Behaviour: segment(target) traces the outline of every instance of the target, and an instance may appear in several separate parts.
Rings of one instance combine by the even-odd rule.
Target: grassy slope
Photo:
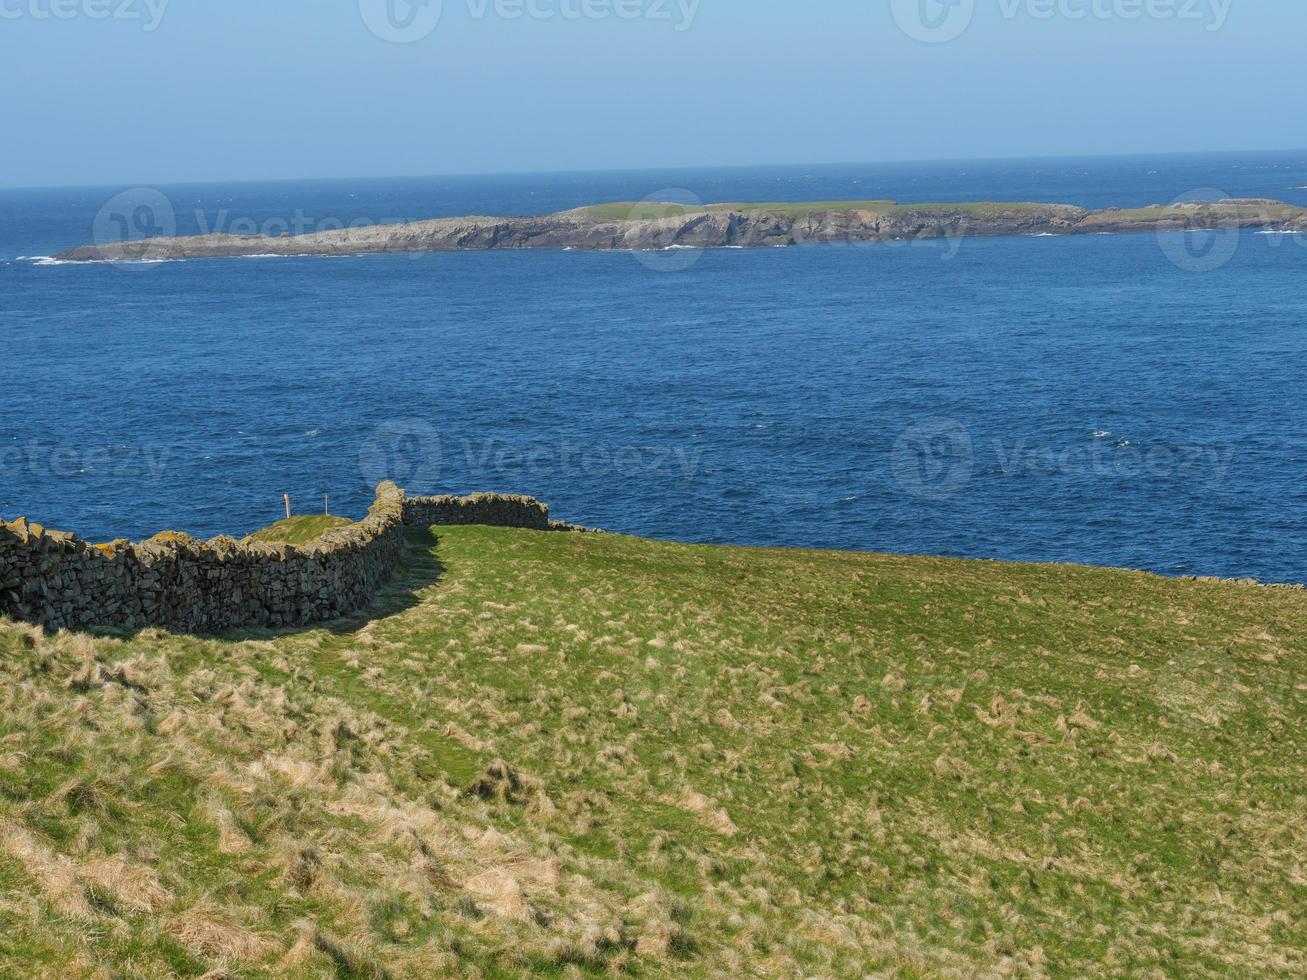
[[[255,540],[267,543],[305,544],[315,539],[327,530],[338,527],[348,526],[352,523],[349,519],[325,515],[309,515],[307,516],[295,516],[277,522],[248,536],[247,540]]]
[[[591,217],[604,220],[636,220],[677,217],[714,212],[732,211],[749,214],[773,214],[798,219],[820,212],[862,210],[887,215],[928,212],[950,214],[961,212],[973,218],[982,219],[1018,212],[1046,210],[1050,205],[1034,203],[977,202],[900,204],[885,200],[851,200],[846,201],[785,202],[712,204],[700,207],[656,202],[618,202],[579,209]],[[1224,205],[1218,209],[1209,209],[1207,216],[1272,221],[1287,221],[1306,213],[1303,208],[1286,204],[1269,203],[1250,205]],[[1176,207],[1129,208],[1097,214],[1102,221],[1151,223],[1160,220],[1193,221],[1194,213],[1191,209]]]
[[[571,975],[624,968],[641,975],[1055,974],[1288,975],[1307,970],[1304,859],[1306,594],[1079,568],[684,546],[617,537],[457,527],[415,535],[414,556],[376,621],[294,634],[206,640],[149,632],[133,638],[43,637],[25,626],[0,624],[0,974],[87,976],[99,965],[133,976],[195,975],[223,964],[236,975]]]
[[[1275,203],[1238,205],[1226,204],[1209,209],[1228,219],[1288,220],[1303,214],[1305,209],[1292,205]],[[1173,206],[1122,209],[1104,216],[1113,220],[1130,220],[1153,221],[1163,219],[1182,221],[1192,221],[1196,215],[1192,208]]]
[[[602,220],[636,220],[677,217],[714,212],[765,213],[800,218],[816,212],[861,210],[882,213],[936,210],[950,212],[962,211],[978,218],[1006,211],[1042,209],[1047,205],[1018,203],[973,202],[957,204],[900,204],[887,200],[839,200],[835,201],[738,203],[711,204],[698,207],[672,203],[648,202],[616,202],[579,209],[590,217]]]

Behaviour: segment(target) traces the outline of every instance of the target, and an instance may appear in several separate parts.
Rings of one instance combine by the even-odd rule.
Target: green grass
[[[894,207],[894,202],[886,200],[846,200],[840,201],[789,202],[731,203],[707,205],[706,210],[714,212],[740,212],[754,214],[763,213],[795,218],[801,218],[812,213],[827,211],[849,211],[853,210],[882,211]]]
[[[596,220],[612,221],[625,220],[648,220],[677,217],[705,213],[705,208],[666,202],[615,202],[581,208],[580,213]]]
[[[279,521],[265,528],[250,534],[246,539],[270,543],[282,543],[300,545],[313,541],[326,531],[335,528],[348,526],[352,523],[349,519],[327,515],[310,515],[306,516],[293,516]]]
[[[901,204],[887,200],[836,200],[830,201],[796,202],[726,203],[699,206],[654,202],[618,202],[587,207],[580,210],[588,216],[600,220],[643,220],[709,213],[732,212],[751,214],[766,214],[798,219],[820,212],[860,210],[886,214],[913,211],[963,212],[974,217],[984,217],[1004,212],[1047,209],[1048,205],[1025,203],[1008,203],[988,202]]]
[[[1259,204],[1227,204],[1220,202],[1210,202],[1206,209],[1209,215],[1226,216],[1232,218],[1272,221],[1290,220],[1307,212],[1302,208],[1291,205],[1275,203]],[[1164,220],[1191,221],[1195,218],[1193,209],[1173,206],[1122,209],[1103,216],[1113,221],[1151,221]]]
[[[961,212],[973,217],[982,218],[1014,212],[1041,212],[1053,207],[1062,207],[1062,205],[1054,205],[1024,202],[964,202],[960,203],[939,203],[895,204],[890,211],[900,213],[910,211],[936,211],[948,213]]]
[[[840,211],[856,210],[885,211],[895,206],[893,201],[876,200],[872,201],[825,201],[793,203],[776,202],[756,203],[727,203],[693,206],[671,203],[649,202],[619,202],[594,206],[582,209],[587,216],[601,220],[644,220],[685,216],[708,213],[737,212],[756,214],[770,214],[795,218],[799,218],[811,213],[833,210]]]
[[[862,210],[887,215],[928,212],[947,214],[962,213],[972,218],[981,219],[1026,212],[1034,213],[1043,212],[1058,205],[1022,202],[901,203],[885,200],[847,200],[842,201],[727,203],[698,206],[652,202],[618,202],[579,209],[585,215],[600,220],[644,220],[727,212],[801,219],[811,214],[834,211]],[[1307,213],[1306,209],[1286,204],[1213,204],[1211,211],[1231,217],[1264,221],[1287,221]],[[1160,206],[1149,208],[1123,209],[1111,212],[1095,212],[1101,219],[1119,221],[1193,220],[1193,212],[1184,208]]]
[[[1307,967],[1305,904],[1307,592],[1167,580],[1129,572],[867,555],[690,546],[619,537],[460,527],[413,533],[410,559],[369,623],[205,640],[150,631],[132,637],[42,636],[24,625],[0,626],[0,975],[189,977],[222,966],[237,976],[863,976],[1019,975],[1300,976]]]

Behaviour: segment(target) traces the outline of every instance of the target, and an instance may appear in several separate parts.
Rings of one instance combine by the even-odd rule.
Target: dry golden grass
[[[682,976],[1301,975],[1307,968],[1303,703],[1307,594],[1077,568],[679,546],[618,537],[454,528],[415,537],[411,582],[430,582],[436,554],[444,575],[413,598],[396,582],[390,614],[336,629],[204,639],[147,631],[131,637],[50,636],[0,621],[0,974],[25,976],[396,977],[620,974]]]

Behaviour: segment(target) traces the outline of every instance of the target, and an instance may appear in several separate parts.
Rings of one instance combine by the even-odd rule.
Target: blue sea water
[[[277,519],[287,492],[300,512],[363,513],[382,477],[422,492],[517,491],[550,501],[556,516],[623,532],[692,541],[859,549],[1127,566],[1164,572],[1307,581],[1307,237],[1265,235],[969,238],[949,242],[634,254],[549,251],[228,260],[128,265],[59,265],[40,258],[94,238],[100,211],[126,188],[0,191],[0,516],[22,515],[99,540],[176,528],[201,536],[245,532]],[[697,198],[707,201],[891,198],[903,201],[1029,200],[1126,207],[1218,193],[1307,203],[1307,153],[743,169],[160,187],[178,232],[304,229],[471,213],[539,213],[606,200]]]

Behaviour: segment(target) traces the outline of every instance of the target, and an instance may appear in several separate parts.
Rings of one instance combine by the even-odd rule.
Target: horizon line
[[[79,190],[100,190],[128,186],[165,188],[204,185],[258,185],[284,183],[327,183],[361,181],[395,181],[449,179],[453,180],[500,177],[543,177],[681,172],[690,171],[726,171],[750,168],[760,170],[779,170],[805,167],[820,168],[871,166],[900,166],[954,164],[976,164],[1092,160],[1202,157],[1307,153],[1307,147],[1297,148],[1257,148],[1229,150],[1135,151],[1118,153],[1048,154],[1002,157],[957,157],[750,164],[746,163],[661,165],[653,167],[611,167],[558,170],[549,169],[499,170],[372,175],[203,179],[33,185],[0,185],[0,192]]]

